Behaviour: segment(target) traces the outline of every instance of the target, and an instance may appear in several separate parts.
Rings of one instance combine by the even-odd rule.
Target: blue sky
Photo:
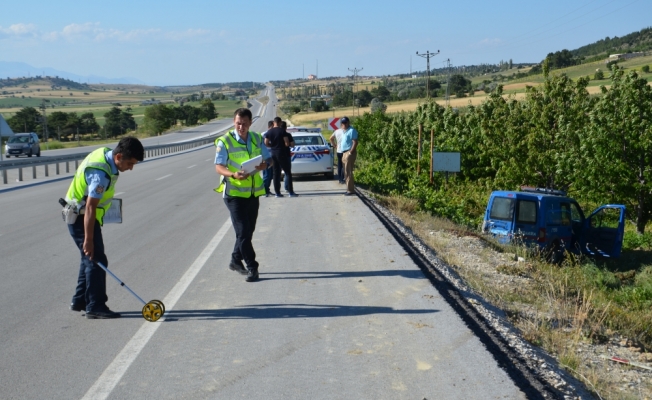
[[[0,61],[19,61],[40,68],[49,67],[83,76],[96,75],[112,78],[132,77],[149,84],[164,85],[300,78],[316,71],[318,62],[320,76],[342,76],[348,74],[348,68],[364,68],[361,75],[380,75],[410,72],[410,62],[413,70],[425,70],[425,61],[414,53],[440,50],[440,54],[431,60],[431,68],[440,68],[448,57],[455,66],[497,62],[511,59],[515,62],[539,62],[548,52],[576,48],[608,36],[620,36],[652,26],[652,0],[446,1],[381,0],[369,1],[261,1],[257,0],[235,1],[166,0],[150,1],[35,1],[23,0],[5,2],[0,18]]]

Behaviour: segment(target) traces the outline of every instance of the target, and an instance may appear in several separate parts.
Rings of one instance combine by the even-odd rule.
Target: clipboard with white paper
[[[118,223],[122,223],[122,199],[117,198],[113,198],[110,206],[105,212],[103,219],[103,224]]]
[[[242,169],[245,173],[250,174],[256,171],[256,167],[262,163],[263,159],[262,160],[262,155],[260,155],[246,161],[242,164]]]

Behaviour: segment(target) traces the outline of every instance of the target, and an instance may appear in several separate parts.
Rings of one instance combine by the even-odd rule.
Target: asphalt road
[[[180,399],[389,398],[393,399],[526,398],[519,389],[368,208],[356,197],[345,197],[337,181],[303,178],[294,183],[300,198],[262,198],[254,243],[260,264],[260,282],[250,283],[227,267],[234,240],[227,209],[213,189],[218,184],[211,147],[146,162],[121,175],[116,189],[123,201],[124,224],[104,226],[103,233],[111,270],[144,299],[162,299],[168,308],[165,318],[155,324],[142,320],[138,301],[107,276],[108,305],[125,316],[116,320],[88,320],[67,309],[76,283],[79,255],[61,219],[57,199],[64,194],[70,181],[59,181],[0,194],[0,398],[5,399]],[[253,127],[260,131],[274,109],[271,105]]]

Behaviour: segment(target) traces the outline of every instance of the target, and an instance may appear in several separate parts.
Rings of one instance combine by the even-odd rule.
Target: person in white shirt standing
[[[334,131],[330,138],[330,142],[333,147],[336,147],[337,161],[338,178],[339,184],[345,184],[344,175],[343,160],[342,162],[343,154],[341,149],[342,137],[343,132],[341,128]]]

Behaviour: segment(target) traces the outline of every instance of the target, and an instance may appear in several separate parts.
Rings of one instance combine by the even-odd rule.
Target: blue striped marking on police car
[[[290,161],[294,161],[297,159],[308,159],[312,158],[314,162],[322,159],[326,154],[315,154],[314,152],[328,149],[328,146],[297,146],[292,148],[291,147],[291,151],[295,153],[292,157]],[[313,152],[311,153],[296,153],[302,151],[307,151],[305,150]]]

